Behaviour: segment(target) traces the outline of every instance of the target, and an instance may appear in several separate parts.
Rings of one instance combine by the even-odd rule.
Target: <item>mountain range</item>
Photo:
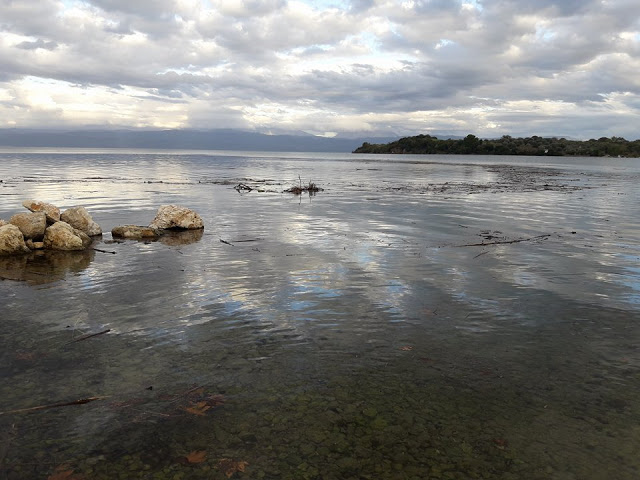
[[[68,148],[139,148],[189,150],[228,150],[261,151],[324,152],[351,152],[365,142],[385,143],[398,139],[390,137],[362,138],[322,137],[302,133],[294,135],[273,135],[233,129],[193,130],[135,130],[89,129],[67,130],[14,128],[0,130],[0,147],[45,147]]]

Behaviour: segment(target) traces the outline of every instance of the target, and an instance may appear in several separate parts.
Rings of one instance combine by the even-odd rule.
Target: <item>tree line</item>
[[[640,158],[640,140],[629,141],[621,137],[591,139],[586,141],[570,140],[563,138],[534,136],[523,138],[516,138],[506,135],[498,139],[481,139],[471,134],[462,139],[442,139],[429,135],[420,135],[404,138],[385,144],[372,144],[365,142],[352,153],[422,154],[457,154],[502,155],[560,156],[628,157]]]

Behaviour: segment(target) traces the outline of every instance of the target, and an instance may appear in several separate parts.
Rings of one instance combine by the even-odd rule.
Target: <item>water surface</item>
[[[106,232],[118,224],[148,224],[161,204],[174,203],[194,208],[205,219],[205,231],[173,235],[156,242],[113,242],[108,232],[86,252],[0,259],[0,375],[0,412],[101,397],[89,403],[0,415],[0,479],[42,478],[70,471],[83,478],[133,478],[400,479],[634,479],[640,476],[639,332],[640,308],[640,229],[638,219],[640,160],[624,159],[288,154],[227,152],[77,151],[1,151],[0,157],[0,219],[20,212],[22,199],[34,198],[65,207],[84,205]],[[286,188],[311,181],[325,189],[314,196],[282,193]],[[240,182],[255,189],[244,194],[233,189]]]

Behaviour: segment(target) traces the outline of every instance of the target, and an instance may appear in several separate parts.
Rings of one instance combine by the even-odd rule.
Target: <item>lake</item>
[[[397,156],[227,152],[5,150],[0,151],[0,219],[24,211],[22,200],[34,198],[65,208],[83,204],[106,232],[88,251],[0,259],[0,479],[501,479],[640,479],[640,159],[446,156]],[[196,210],[205,221],[205,231],[171,234],[156,242],[114,241],[109,231],[119,224],[148,224],[162,204],[179,204]],[[315,195],[282,193],[286,188],[312,182],[324,189]]]

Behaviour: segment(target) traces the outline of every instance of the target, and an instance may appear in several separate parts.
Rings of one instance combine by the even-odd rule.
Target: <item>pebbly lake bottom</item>
[[[640,407],[636,399],[639,385],[639,235],[637,213],[629,207],[638,201],[637,170],[556,166],[405,163],[366,160],[160,156],[136,158],[104,154],[97,157],[25,155],[19,157],[21,174],[3,173],[0,218],[17,212],[21,199],[34,196],[64,206],[85,205],[105,230],[122,223],[146,223],[162,203],[181,203],[200,211],[207,226],[204,232],[172,235],[158,242],[114,242],[107,233],[87,252],[0,260],[2,311],[0,337],[0,478],[15,479],[181,479],[263,478],[268,479],[633,479],[639,477]],[[277,174],[296,182],[297,172],[326,188],[315,197],[282,195]],[[263,189],[242,194],[232,188],[241,181]],[[43,166],[57,166],[58,176],[40,176]],[[10,413],[39,406],[51,408]]]
[[[46,474],[72,470],[77,478],[226,478],[225,459],[245,467],[247,478],[632,478],[637,474],[637,429],[629,424],[638,414],[635,395],[618,384],[637,374],[622,357],[609,366],[591,352],[589,342],[607,327],[600,322],[603,313],[615,323],[625,319],[617,312],[600,312],[597,328],[572,325],[528,331],[516,348],[488,339],[480,341],[451,332],[447,342],[407,327],[393,339],[364,342],[340,353],[325,354],[323,350],[336,348],[335,343],[321,336],[311,344],[290,346],[283,352],[275,340],[256,341],[254,345],[226,346],[225,339],[209,339],[204,325],[192,335],[210,346],[196,353],[162,348],[149,351],[135,341],[120,341],[109,336],[69,345],[60,352],[35,351],[35,360],[22,353],[20,363],[30,365],[3,400],[11,403],[76,397],[109,392],[111,396],[91,403],[13,416],[3,422],[4,440],[10,446],[5,458],[6,478],[47,478]],[[558,335],[580,337],[566,345],[548,345]],[[594,325],[593,312],[579,312],[584,323]],[[206,452],[203,460],[185,461],[194,452]]]

